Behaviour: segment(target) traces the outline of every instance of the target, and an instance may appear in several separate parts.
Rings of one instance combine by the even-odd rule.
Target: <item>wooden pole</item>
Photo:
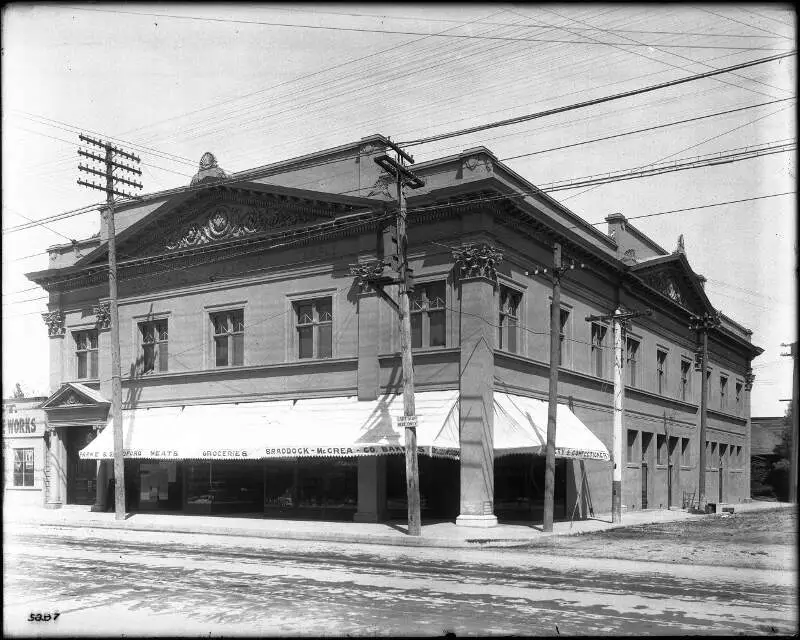
[[[560,347],[560,288],[561,266],[561,244],[556,242],[554,248],[553,286],[550,326],[550,363],[549,396],[546,451],[544,508],[543,517],[543,531],[550,533],[553,529],[554,509],[555,455],[558,374]]]
[[[790,455],[789,494],[789,502],[793,504],[797,504],[798,478],[798,378],[797,355],[797,340],[790,345],[791,349],[791,356],[793,360],[793,385],[791,418],[792,420],[790,446],[791,446]]]
[[[399,301],[399,314],[403,385],[403,398],[405,422],[405,450],[408,514],[408,535],[417,536],[421,535],[421,521],[417,450],[413,364],[411,343],[410,303],[408,293],[408,277],[406,219],[406,206],[403,182],[403,177],[398,171],[397,176],[398,203],[397,232],[400,256]]]
[[[113,429],[115,496],[115,520],[125,520],[125,491],[123,445],[123,433],[121,409],[121,378],[117,272],[115,238],[115,227],[113,205],[113,195],[109,193],[106,214],[108,241],[110,315],[112,384],[112,397],[111,408]],[[112,166],[108,164],[108,171]]]
[[[623,350],[621,309],[617,308],[612,319],[614,335],[614,393],[612,445],[613,464],[612,487],[612,523],[621,523],[623,452],[623,415],[624,381],[622,376],[623,362]]]

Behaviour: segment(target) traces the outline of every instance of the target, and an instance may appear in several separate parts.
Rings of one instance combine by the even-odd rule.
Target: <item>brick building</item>
[[[374,520],[405,515],[405,491],[402,432],[395,423],[403,411],[398,322],[393,307],[351,273],[351,264],[367,268],[384,257],[396,193],[373,159],[387,149],[386,138],[374,134],[355,143],[229,176],[206,153],[192,184],[116,207],[126,480],[129,508],[212,513],[246,511],[283,516]],[[584,265],[562,279],[556,494],[556,519],[610,512],[613,338],[609,325],[583,320],[617,307],[654,309],[654,316],[637,320],[626,337],[624,504],[627,509],[680,507],[698,481],[699,374],[694,371],[695,335],[688,328],[691,315],[714,311],[682,248],[668,252],[616,213],[608,217],[608,234],[594,228],[501,163],[481,147],[414,166],[426,185],[409,193],[409,260],[417,281],[411,303],[423,517],[456,518],[461,525],[492,526],[499,519],[541,520],[548,387],[550,279],[534,268],[552,263],[552,241],[560,241],[567,259]],[[50,249],[50,268],[27,276],[49,292],[50,396],[43,406],[48,415],[50,463],[68,469],[60,486],[50,487],[49,505],[67,501],[105,508],[112,446],[108,412],[111,394],[105,226],[98,236]],[[760,353],[747,329],[723,315],[721,326],[709,333],[708,500],[739,501],[748,497],[751,360]]]

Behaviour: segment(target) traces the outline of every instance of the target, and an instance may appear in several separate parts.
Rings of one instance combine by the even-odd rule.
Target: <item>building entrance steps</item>
[[[237,516],[201,516],[176,513],[132,513],[123,521],[116,521],[113,513],[92,512],[88,506],[70,505],[58,510],[49,510],[31,507],[3,511],[4,525],[18,525],[97,529],[125,529],[137,531],[205,534],[274,539],[307,540],[311,541],[406,546],[468,548],[524,546],[555,536],[575,535],[629,526],[711,517],[715,516],[693,513],[683,510],[647,510],[624,513],[622,524],[612,524],[610,514],[602,514],[593,519],[555,522],[552,533],[543,533],[541,524],[501,523],[490,529],[478,529],[458,526],[452,521],[423,522],[421,537],[408,536],[406,521],[392,521],[377,523],[339,522],[312,520],[284,520]],[[770,509],[788,504],[771,502],[751,502],[733,505],[737,513]]]

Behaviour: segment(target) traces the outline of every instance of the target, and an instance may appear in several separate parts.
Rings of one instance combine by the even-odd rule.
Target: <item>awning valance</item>
[[[123,411],[123,454],[125,458],[169,460],[190,459],[226,460],[307,457],[348,457],[404,453],[405,435],[397,420],[403,413],[403,395],[390,395],[371,401],[359,401],[357,397],[345,397],[140,409]],[[518,395],[494,392],[494,456],[518,453],[544,454],[547,428],[547,402]],[[460,450],[458,391],[448,390],[415,393],[418,452],[430,456],[458,458]],[[602,443],[565,405],[559,405],[557,415],[556,457],[609,460],[608,451]],[[108,424],[94,441],[79,453],[82,459],[113,459],[113,430],[110,418]]]
[[[404,430],[398,427],[396,419],[403,415],[403,396],[394,394],[371,401],[359,401],[357,397],[341,397],[297,400],[139,409],[123,411],[123,457],[131,459],[177,460],[182,459],[254,459],[300,457],[346,457],[403,453],[405,445]],[[428,455],[456,458],[459,450],[458,439],[450,440],[442,433],[447,420],[457,422],[457,391],[418,392],[414,400],[418,418],[417,441],[419,452]],[[82,459],[113,459],[113,426],[110,418],[108,424],[93,442],[79,453]]]

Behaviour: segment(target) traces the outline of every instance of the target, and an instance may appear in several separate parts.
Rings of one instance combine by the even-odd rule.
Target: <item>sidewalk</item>
[[[543,533],[540,524],[503,524],[490,528],[475,528],[456,526],[454,522],[423,523],[421,537],[408,537],[406,522],[363,523],[297,520],[278,520],[253,517],[203,516],[176,514],[136,513],[121,521],[116,521],[113,513],[97,513],[89,511],[89,506],[71,506],[55,510],[28,508],[3,513],[5,526],[49,526],[75,528],[122,529],[137,531],[203,534],[276,539],[307,540],[326,542],[457,548],[512,547],[547,541],[552,536],[567,536],[606,530],[619,527],[720,516],[689,513],[683,510],[649,510],[623,513],[622,524],[612,524],[610,514],[602,514],[592,519],[560,522],[554,522],[553,533]],[[791,507],[788,503],[766,502],[751,502],[732,505],[737,513]]]

